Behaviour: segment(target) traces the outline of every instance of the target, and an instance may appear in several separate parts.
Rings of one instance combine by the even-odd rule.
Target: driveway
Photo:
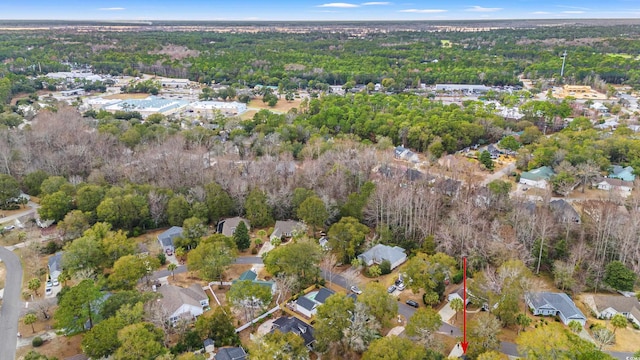
[[[0,257],[6,265],[6,277],[3,302],[0,311],[0,359],[14,359],[16,352],[18,325],[20,310],[20,297],[22,281],[22,269],[20,259],[13,253],[4,247],[0,247]]]
[[[40,206],[37,204],[33,202],[29,201],[27,205],[29,206],[29,209],[27,209],[18,213],[14,214],[10,216],[1,217],[0,220],[0,224],[2,224],[2,226],[16,220],[28,215],[35,215],[35,214],[37,210]]]

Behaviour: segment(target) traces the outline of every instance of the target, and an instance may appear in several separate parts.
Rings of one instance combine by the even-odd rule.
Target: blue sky
[[[497,0],[401,1],[378,1],[360,2],[333,0],[322,1],[288,0],[87,0],[0,0],[0,19],[53,19],[76,20],[438,20],[483,19],[616,18],[640,18],[640,0],[614,0],[606,1],[586,0],[582,1],[570,0]]]

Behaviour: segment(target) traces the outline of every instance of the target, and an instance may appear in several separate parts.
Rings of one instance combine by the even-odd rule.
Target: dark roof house
[[[306,231],[306,225],[303,223],[291,220],[285,221],[276,221],[273,232],[270,237],[270,239],[286,237],[292,237],[295,233],[302,232]]]
[[[244,222],[248,230],[250,230],[250,226],[249,221],[243,218],[239,217],[233,217],[235,218],[230,218],[222,220],[217,224],[217,232],[229,237],[233,236],[235,230],[241,221]]]
[[[315,300],[320,303],[324,304],[327,298],[335,294],[335,291],[322,287],[324,288],[320,288],[316,296],[315,295]]]
[[[304,341],[305,345],[310,349],[312,348],[312,344],[315,342],[314,333],[314,329],[309,325],[305,323],[299,319],[295,317],[280,317],[274,321],[272,327],[271,332],[278,330],[284,333],[292,332],[301,337]]]
[[[557,200],[552,200],[549,204],[552,210],[559,220],[566,223],[567,222],[580,223],[581,219],[580,220],[580,215],[570,203],[563,199],[559,199]]]
[[[247,358],[247,354],[242,347],[227,347],[223,348],[220,348],[214,358],[216,360],[244,360]]]

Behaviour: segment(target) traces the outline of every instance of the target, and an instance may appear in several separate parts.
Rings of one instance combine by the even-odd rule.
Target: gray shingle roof
[[[309,311],[313,310],[316,305],[316,303],[307,297],[302,296],[297,299],[296,304]]]
[[[305,226],[303,223],[291,220],[286,221],[276,221],[273,232],[270,237],[272,238],[274,237],[279,238],[285,235],[292,234],[296,231],[305,231]]]
[[[182,235],[183,230],[182,227],[174,226],[159,235],[158,234],[158,239],[161,243],[163,247],[174,247],[173,240],[174,239]]]
[[[235,217],[233,218],[226,219],[222,221],[221,222],[219,232],[226,236],[230,237],[233,236],[235,230],[242,220],[245,224],[248,230],[250,230],[250,226],[249,221],[245,219],[240,217]]]
[[[322,287],[318,292],[315,297],[315,300],[320,303],[324,304],[327,298],[336,293],[335,292],[334,290]]]
[[[303,338],[306,346],[308,346],[315,341],[314,334],[314,329],[309,325],[305,323],[297,318],[293,317],[280,317],[274,321],[272,327],[271,332],[278,330],[284,333],[292,332],[299,336]]]
[[[390,261],[392,264],[406,256],[404,255],[404,249],[396,246],[393,247],[381,244],[378,244],[373,247],[359,256],[363,258],[366,263],[369,263],[370,261],[379,262],[386,260]]]
[[[184,288],[172,285],[165,285],[158,287],[158,292],[164,297],[160,300],[166,309],[172,314],[184,304],[187,304],[199,307],[203,306],[199,302],[208,298],[206,294],[199,285],[193,284],[188,288]]]
[[[538,292],[536,293],[529,293],[528,296],[532,305],[536,308],[547,307],[549,306],[562,313],[565,318],[577,317],[586,318],[582,312],[578,309],[573,301],[564,293]]]
[[[50,257],[48,261],[49,272],[51,273],[55,271],[59,271],[58,272],[62,271],[62,258],[63,252],[58,252],[56,253]]]
[[[593,298],[596,308],[599,312],[606,309],[610,307],[614,309],[619,312],[631,312],[635,308],[640,309],[640,303],[637,298],[633,297],[628,297],[617,295],[594,295]]]
[[[228,347],[226,348],[220,348],[215,356],[215,360],[241,360],[246,359],[247,355],[243,348],[239,347]]]

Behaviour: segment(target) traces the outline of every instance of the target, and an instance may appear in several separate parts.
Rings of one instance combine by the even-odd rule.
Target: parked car
[[[396,290],[396,286],[395,285],[391,285],[388,289],[388,291],[387,289],[388,293],[392,293]]]
[[[173,255],[173,250],[169,248],[167,248],[166,251],[166,255],[169,256]]]
[[[54,286],[58,286],[59,284],[59,283],[58,279],[53,279],[52,281],[52,285]]]
[[[52,288],[53,284],[51,280],[47,280],[46,283],[46,287],[47,289]]]
[[[396,285],[396,289],[400,291],[403,291],[405,288],[405,284],[402,282],[400,282],[400,283]]]
[[[45,295],[51,295],[53,290],[52,289],[51,287],[47,288],[45,290]]]
[[[15,229],[15,226],[13,225],[8,225],[10,226],[6,226],[5,225],[4,230],[9,231]]]
[[[354,285],[355,286],[351,286],[350,289],[352,292],[358,295],[360,295],[362,292],[358,287]]]
[[[410,299],[406,301],[406,304],[415,308],[418,308],[419,306],[419,304],[415,301]]]

